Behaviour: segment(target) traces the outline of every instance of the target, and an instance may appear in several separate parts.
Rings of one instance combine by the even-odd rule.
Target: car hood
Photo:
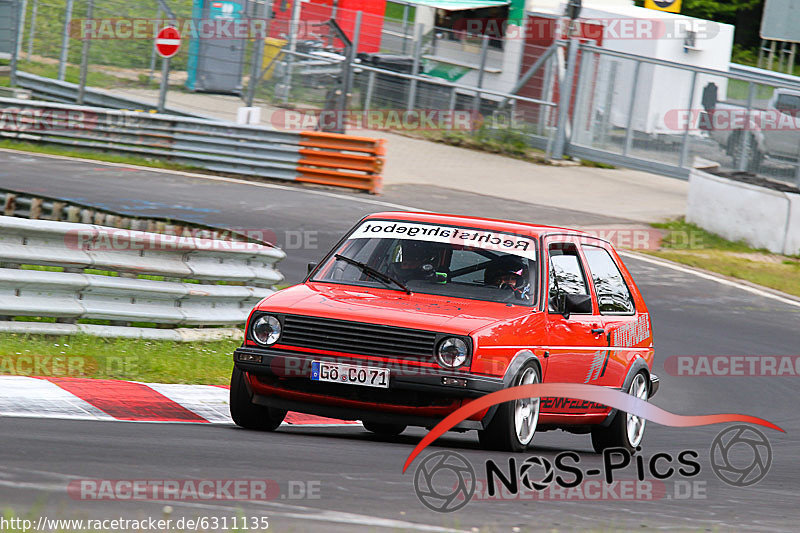
[[[523,306],[509,306],[505,304],[416,293],[409,295],[399,291],[320,283],[307,283],[284,289],[265,299],[256,307],[260,310],[281,313],[314,316],[375,324],[382,324],[454,334],[468,334],[497,322],[512,319],[531,314],[532,308]]]

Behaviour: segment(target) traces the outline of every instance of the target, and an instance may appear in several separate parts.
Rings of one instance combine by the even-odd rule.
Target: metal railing
[[[10,317],[55,317],[57,321],[78,327],[77,320],[106,320],[124,336],[131,334],[127,327],[136,322],[153,323],[161,326],[212,325],[243,325],[255,303],[274,292],[273,286],[284,279],[275,265],[286,256],[279,248],[249,242],[221,241],[190,235],[169,235],[101,226],[0,216],[0,316],[7,318],[0,330],[14,330],[7,322]],[[141,335],[144,328],[138,328],[132,335]],[[59,326],[44,323],[45,328]]]
[[[37,101],[0,98],[1,137],[17,139],[28,142],[39,142],[157,157],[170,161],[211,171],[356,188],[374,193],[380,190],[384,151],[383,140],[328,133],[279,131],[257,126],[250,126],[157,114],[131,112]]]

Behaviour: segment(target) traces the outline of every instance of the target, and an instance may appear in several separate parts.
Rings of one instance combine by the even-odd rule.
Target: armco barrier
[[[274,265],[286,256],[282,250],[260,244],[167,235],[98,226],[0,216],[0,317],[55,317],[62,322],[74,322],[79,319],[110,320],[112,326],[128,325],[132,322],[144,322],[162,325],[239,325],[244,323],[251,309],[260,299],[273,293],[272,286],[284,279]],[[28,265],[60,267],[59,271],[29,269]],[[0,331],[14,331],[18,324],[5,322]],[[87,331],[83,324],[74,324],[77,330]],[[143,336],[137,330],[127,336]],[[117,275],[100,275],[97,270]]]
[[[0,98],[0,137],[17,139],[29,142],[41,142],[155,157],[212,171],[346,187],[376,193],[380,191],[384,152],[384,140],[320,132],[290,132],[252,126],[167,115],[133,112],[28,100]]]

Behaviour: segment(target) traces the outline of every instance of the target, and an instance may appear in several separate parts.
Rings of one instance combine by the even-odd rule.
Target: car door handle
[[[593,328],[592,330],[591,328],[591,333],[598,335],[602,334],[605,332],[604,328]]]

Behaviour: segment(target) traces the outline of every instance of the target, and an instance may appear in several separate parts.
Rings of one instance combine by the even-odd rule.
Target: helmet
[[[527,263],[523,258],[512,255],[505,255],[493,261],[486,269],[484,276],[484,282],[487,286],[491,286],[512,291],[518,299],[527,299],[529,296],[530,288],[529,271]]]

